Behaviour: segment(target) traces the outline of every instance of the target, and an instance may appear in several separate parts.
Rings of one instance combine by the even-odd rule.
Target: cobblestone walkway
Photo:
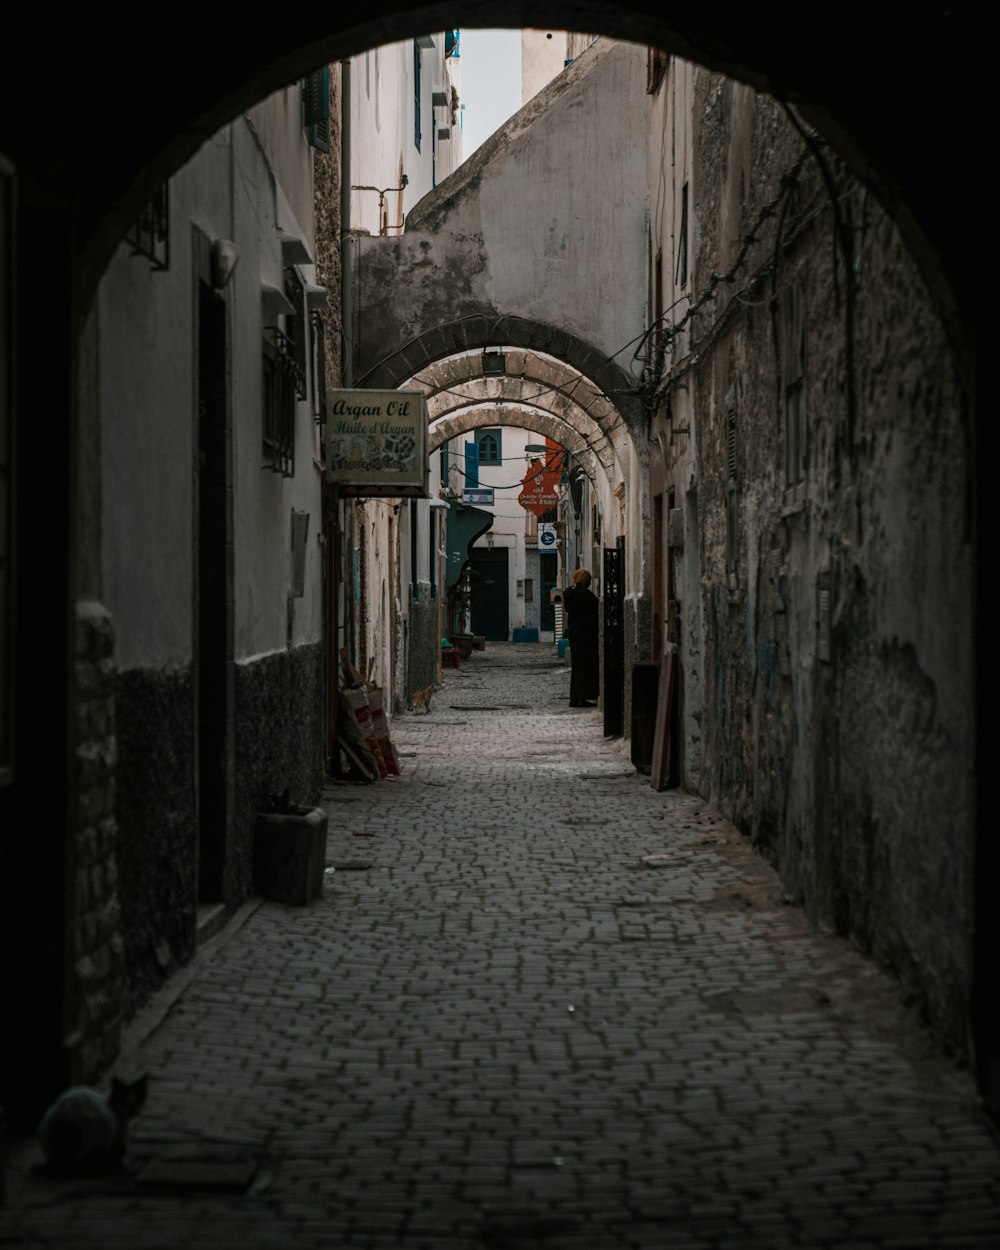
[[[134,1130],[128,1170],[115,1180],[58,1184],[32,1174],[23,1151],[11,1178],[2,1245],[52,1247],[405,1247],[409,1250],[680,1250],[802,1247],[853,1250],[1000,1246],[1000,1150],[967,1078],[936,1059],[886,980],[841,941],[815,933],[798,910],[781,905],[778,880],[725,822],[687,795],[654,793],[603,733],[599,711],[568,708],[568,676],[548,646],[492,646],[448,676],[428,715],[399,718],[393,727],[405,771],[399,780],[331,790],[328,885],[322,902],[300,910],[264,903],[201,953],[165,1017],[162,1001],[131,1029],[126,1063],[151,1072],[151,1096]],[[152,1162],[171,1185],[143,1185],[136,1178]]]

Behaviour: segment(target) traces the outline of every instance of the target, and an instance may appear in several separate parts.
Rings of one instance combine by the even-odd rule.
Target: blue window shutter
[[[324,66],[308,76],[303,82],[303,123],[307,132],[308,142],[319,150],[325,152],[330,152],[330,75],[329,66]]]
[[[466,462],[465,483],[467,488],[471,489],[479,486],[479,447],[477,442],[467,442],[465,446]]]

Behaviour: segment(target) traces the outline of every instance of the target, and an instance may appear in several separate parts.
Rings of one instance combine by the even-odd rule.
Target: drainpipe
[[[329,498],[327,548],[329,565],[327,616],[328,655],[327,660],[327,713],[329,764],[333,772],[339,765],[338,726],[338,699],[340,664],[340,621],[344,621],[344,641],[349,655],[353,654],[352,617],[349,597],[341,580],[341,563],[344,553],[344,541],[351,534],[344,523],[344,511],[338,488],[333,485]],[[350,157],[351,153],[350,60],[340,61],[341,75],[341,169],[341,227],[340,242],[341,264],[341,353],[340,386],[345,387],[352,385],[353,375],[352,347],[349,335],[352,287],[350,277]]]
[[[351,130],[352,126],[351,103],[351,61],[346,57],[341,63],[341,285],[342,339],[341,386],[347,388],[353,387],[353,279],[351,245]],[[354,656],[356,652],[355,643],[353,600],[351,569],[345,578],[343,611],[345,627],[345,640],[349,655]],[[353,528],[345,515],[342,502],[335,497],[338,527],[349,540],[353,538]]]
[[[342,385],[346,388],[353,387],[353,289],[352,258],[350,248],[351,210],[351,68],[349,59],[341,61],[341,273],[342,325]]]

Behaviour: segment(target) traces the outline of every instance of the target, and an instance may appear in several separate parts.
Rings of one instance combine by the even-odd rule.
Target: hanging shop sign
[[[529,468],[522,481],[522,490],[518,497],[518,502],[521,507],[539,517],[557,504],[559,500],[558,489],[563,459],[561,452],[554,448],[546,464],[540,459],[533,459]]]
[[[480,507],[487,506],[494,507],[494,487],[477,487],[475,488],[466,488],[462,493],[462,504]]]
[[[558,537],[556,526],[551,523],[539,523],[537,529],[537,542],[539,550],[555,550],[558,546]]]
[[[427,497],[428,462],[426,449],[427,421],[425,395],[418,391],[387,391],[352,389],[328,391],[326,431],[326,477],[346,497]]]

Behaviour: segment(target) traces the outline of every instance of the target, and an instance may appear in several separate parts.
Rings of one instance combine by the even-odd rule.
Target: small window
[[[668,56],[666,52],[657,48],[649,47],[647,51],[647,93],[652,94],[656,93],[665,79],[667,70]]]
[[[262,348],[263,384],[263,427],[262,450],[267,467],[285,476],[294,475],[294,424],[297,398],[298,382],[293,345],[277,327],[268,327],[265,331]]]
[[[301,276],[293,266],[285,269],[284,287],[286,297],[295,310],[293,314],[286,314],[284,319],[285,335],[293,354],[295,366],[295,381],[297,398],[306,399],[306,371],[307,341],[305,323],[305,288]]]
[[[502,461],[502,438],[500,429],[481,430],[478,440],[480,465],[500,465]]]
[[[688,185],[685,181],[682,188],[681,207],[681,218],[677,241],[675,282],[680,288],[688,284],[688,239],[689,227],[688,222],[689,214],[688,203],[689,205]]]
[[[132,255],[145,257],[153,271],[168,270],[170,257],[169,238],[170,211],[169,206],[169,184],[165,182],[144,207],[125,235],[125,242],[132,247]]]
[[[322,312],[314,310],[310,315],[311,364],[313,392],[313,415],[319,425],[325,425],[327,417],[326,404],[326,328]]]
[[[422,107],[421,98],[421,50],[418,42],[414,38],[413,45],[414,100],[414,138],[416,150],[420,152],[422,139],[421,122],[421,111]]]
[[[781,363],[783,376],[785,441],[785,480],[787,488],[794,488],[805,481],[807,460],[807,421],[805,375],[805,314],[803,289],[799,281],[795,280],[785,290],[782,300],[782,314]]]

